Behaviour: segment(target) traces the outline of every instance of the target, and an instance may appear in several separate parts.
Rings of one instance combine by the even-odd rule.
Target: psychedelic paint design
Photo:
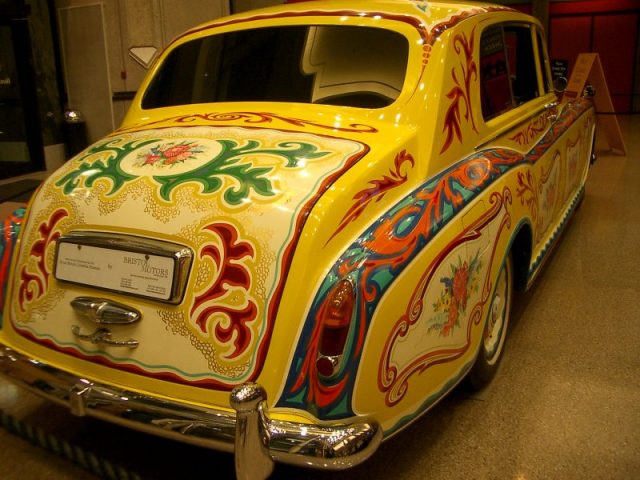
[[[444,287],[432,307],[433,315],[429,323],[427,333],[435,332],[442,337],[447,337],[453,335],[454,331],[461,327],[461,318],[467,311],[467,307],[470,296],[478,292],[478,278],[482,264],[478,251],[474,257],[463,261],[459,256],[456,263],[451,263],[449,276],[441,276],[440,281]]]
[[[479,152],[461,161],[429,181],[391,209],[377,222],[365,231],[343,254],[334,265],[319,289],[309,311],[282,393],[276,406],[306,409],[323,419],[337,419],[352,416],[352,395],[360,358],[371,319],[380,300],[393,282],[436,234],[442,230],[464,207],[510,169],[522,164],[535,164],[571,123],[590,107],[587,101],[564,110],[561,116],[526,156],[513,150],[499,148]],[[316,370],[315,362],[317,351],[314,347],[320,332],[319,314],[325,306],[334,285],[342,278],[349,278],[356,286],[356,304],[353,324],[344,354],[344,363],[338,373],[330,379],[323,379]],[[382,372],[381,389],[388,392],[388,403],[393,404],[400,400],[402,389],[405,380],[417,370],[410,368],[398,384],[396,377]],[[492,200],[491,216],[482,220],[488,225],[512,200],[510,190]],[[482,309],[490,294],[486,287],[489,277],[488,273],[483,280],[482,300],[473,308],[475,321],[480,321]],[[468,343],[453,354],[458,356],[468,349]],[[505,223],[510,217],[506,211],[503,215]],[[421,364],[418,369],[427,367],[430,363]]]
[[[293,253],[309,211],[324,191],[369,150],[359,142],[317,135],[253,128],[192,126],[125,133],[102,140],[68,163],[58,177],[47,183],[35,201],[41,213],[31,228],[20,255],[21,275],[16,279],[17,301],[12,304],[12,321],[19,334],[73,356],[152,377],[207,388],[229,389],[238,383],[256,378],[262,366]],[[160,325],[142,321],[136,326],[135,338],[140,344],[133,352],[102,349],[88,342],[78,343],[68,328],[47,319],[70,315],[69,303],[82,289],[53,279],[55,242],[63,225],[63,231],[94,230],[146,236],[146,232],[163,232],[163,238],[192,249],[194,259],[185,300],[180,306],[141,305],[143,318],[157,318]],[[91,333],[92,324],[77,324],[77,331]],[[147,202],[127,201],[145,197]],[[133,227],[128,219],[140,219]]]
[[[444,129],[445,137],[444,143],[440,152],[441,154],[447,151],[455,139],[462,143],[462,135],[461,122],[463,118],[469,124],[474,132],[478,132],[474,119],[471,98],[471,82],[478,79],[478,69],[473,57],[475,26],[468,36],[464,34],[459,34],[454,37],[452,42],[454,50],[460,58],[460,67],[452,69],[451,74],[454,85],[446,96],[452,101],[446,113]],[[465,108],[461,110],[461,104]]]
[[[0,328],[2,327],[3,315],[5,300],[7,293],[8,282],[7,281],[9,273],[10,265],[15,246],[21,227],[26,212],[26,208],[19,208],[5,219],[3,219],[2,227],[0,233]]]
[[[457,359],[469,351],[472,329],[480,324],[485,314],[487,305],[492,293],[491,271],[489,267],[495,260],[497,241],[511,224],[512,193],[507,187],[501,192],[493,192],[490,197],[491,207],[477,220],[457,234],[449,243],[442,253],[433,259],[418,283],[404,312],[393,327],[385,345],[378,377],[379,390],[385,393],[385,404],[390,407],[399,403],[407,393],[409,388],[408,379],[414,375],[419,375],[432,366]],[[479,252],[474,245],[484,234],[490,236],[490,249],[487,253],[486,263],[479,260]],[[434,292],[437,299],[433,306],[434,311],[446,306],[448,315],[446,322],[434,330],[434,319],[438,327],[438,315],[428,309],[429,299],[434,297]],[[448,345],[434,348],[428,338],[428,334],[436,334],[441,338],[446,331]],[[465,244],[477,253],[462,262],[461,257]],[[439,292],[440,287],[434,280],[445,277],[445,292]],[[443,276],[448,271],[452,271],[451,277]],[[418,333],[425,330],[426,323],[426,336]],[[405,359],[402,351],[410,353]],[[465,314],[461,314],[460,306],[464,308]],[[452,284],[457,280],[458,285]],[[421,407],[427,408],[428,404]]]
[[[407,174],[402,174],[403,164],[407,164],[406,170],[415,166],[415,161],[412,155],[411,155],[404,150],[396,155],[394,162],[394,169],[390,170],[388,175],[384,175],[382,178],[370,181],[370,187],[366,188],[359,192],[353,197],[354,203],[344,216],[341,221],[339,226],[332,236],[329,241],[344,229],[348,224],[357,220],[366,209],[369,204],[373,202],[378,202],[382,200],[387,192],[401,185],[407,181]]]
[[[373,314],[381,298],[392,283],[436,234],[442,230],[468,203],[508,170],[524,161],[524,157],[516,152],[498,149],[478,153],[445,171],[414,192],[388,212],[362,235],[339,259],[323,283],[311,307],[294,359],[295,370],[290,371],[283,393],[276,405],[284,407],[308,408],[322,418],[344,418],[353,415],[350,398],[367,330]],[[357,287],[355,319],[345,355],[346,361],[341,371],[332,380],[321,380],[316,370],[314,340],[319,334],[318,314],[328,300],[327,294],[337,281],[349,277]]]

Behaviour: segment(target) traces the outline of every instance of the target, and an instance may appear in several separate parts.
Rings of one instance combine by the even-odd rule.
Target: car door
[[[480,42],[480,93],[483,117],[487,130],[495,132],[481,148],[505,148],[522,156],[522,166],[516,174],[517,184],[513,192],[515,201],[528,209],[535,244],[539,244],[548,233],[556,218],[566,190],[561,183],[565,178],[564,156],[555,144],[554,124],[558,117],[558,103],[550,85],[550,76],[539,31],[534,24],[522,22],[506,22],[492,25],[483,30]]]

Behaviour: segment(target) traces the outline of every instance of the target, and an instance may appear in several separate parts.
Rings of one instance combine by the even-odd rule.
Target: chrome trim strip
[[[353,467],[370,457],[381,443],[383,432],[378,422],[364,418],[358,423],[324,425],[282,421],[269,418],[264,395],[255,396],[255,389],[262,390],[259,386],[249,384],[238,387],[229,400],[240,412],[238,416],[246,427],[237,426],[236,415],[231,409],[206,408],[140,394],[85,379],[22,354],[8,347],[0,345],[0,374],[12,382],[52,401],[69,407],[74,415],[88,415],[145,432],[204,447],[230,452],[238,445],[236,456],[239,467],[238,478],[247,478],[246,461],[238,462],[238,459],[256,458],[256,439],[262,442],[273,460],[299,466],[337,470]],[[236,445],[237,430],[244,431],[252,437]],[[251,394],[247,396],[238,395],[237,389],[247,388]]]

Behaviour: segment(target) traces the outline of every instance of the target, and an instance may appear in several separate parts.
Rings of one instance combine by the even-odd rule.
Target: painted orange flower
[[[475,256],[468,261],[459,259],[457,264],[451,264],[451,275],[443,277],[439,280],[445,286],[433,307],[435,314],[429,323],[428,332],[437,331],[439,335],[445,337],[453,334],[456,327],[461,327],[461,318],[466,312],[469,299],[472,293],[478,290],[478,279],[481,263],[478,251]]]
[[[456,301],[456,302],[462,306],[462,310],[466,310],[467,301],[469,294],[468,289],[467,291],[469,276],[469,267],[467,262],[465,261],[460,269],[459,269],[454,273],[452,289],[453,297]]]
[[[185,162],[187,160],[196,158],[196,154],[202,153],[204,151],[199,145],[194,142],[184,142],[177,144],[172,142],[163,145],[161,144],[151,148],[145,152],[138,154],[138,166],[144,166],[148,165],[162,167],[168,166],[170,167],[176,164]]]

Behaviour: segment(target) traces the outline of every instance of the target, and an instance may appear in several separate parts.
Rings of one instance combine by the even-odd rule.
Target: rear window
[[[331,104],[364,108],[379,108],[391,104],[401,92],[405,77],[408,55],[408,41],[399,33],[378,28],[351,26],[286,26],[238,31],[196,39],[179,46],[170,53],[150,83],[143,97],[142,108],[147,109],[190,104],[220,102],[264,101]]]

